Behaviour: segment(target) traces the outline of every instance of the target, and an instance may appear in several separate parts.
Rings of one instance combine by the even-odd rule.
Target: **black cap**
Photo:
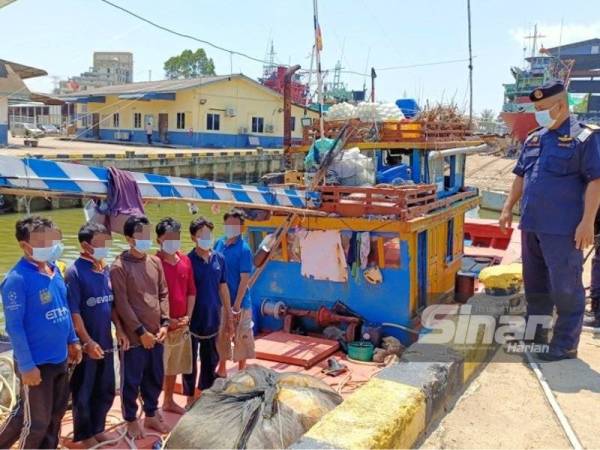
[[[564,83],[560,80],[556,80],[547,83],[535,89],[530,93],[529,97],[532,102],[539,101],[565,91]]]

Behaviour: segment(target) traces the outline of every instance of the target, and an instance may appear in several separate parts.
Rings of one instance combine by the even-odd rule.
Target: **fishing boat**
[[[537,87],[553,80],[561,80],[568,86],[574,61],[570,59],[561,59],[559,55],[552,54],[543,48],[537,50],[537,40],[542,36],[538,33],[536,24],[533,35],[527,38],[533,40],[530,56],[525,58],[526,68],[512,67],[510,72],[515,82],[504,84],[504,101],[500,115],[508,127],[511,135],[518,142],[523,142],[530,131],[538,126],[535,120],[534,107],[529,97],[530,92]]]

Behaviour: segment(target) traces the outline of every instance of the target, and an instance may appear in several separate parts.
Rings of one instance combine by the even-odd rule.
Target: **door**
[[[158,118],[158,124],[159,140],[164,143],[167,143],[168,120],[168,114],[166,113],[159,113]]]
[[[421,309],[427,306],[428,262],[428,246],[427,231],[421,231],[417,237],[417,269],[418,291],[418,309]]]
[[[93,138],[98,139],[100,139],[100,117],[99,113],[93,113],[92,116],[92,134]]]

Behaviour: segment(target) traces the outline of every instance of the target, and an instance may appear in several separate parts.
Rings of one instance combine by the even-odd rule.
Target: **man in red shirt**
[[[170,216],[161,220],[156,226],[157,241],[161,249],[157,255],[161,260],[168,287],[170,319],[169,331],[165,342],[164,357],[164,367],[165,373],[163,410],[181,414],[185,412],[184,408],[176,404],[173,398],[174,385],[178,374],[189,374],[192,370],[192,358],[191,341],[188,334],[190,317],[194,307],[196,291],[191,263],[187,256],[179,252],[181,245],[180,234],[181,224]]]

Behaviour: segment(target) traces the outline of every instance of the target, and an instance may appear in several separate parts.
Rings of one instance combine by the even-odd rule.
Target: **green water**
[[[181,202],[152,204],[146,207],[146,212],[153,226],[163,217],[171,216],[179,220],[182,224],[182,250],[187,252],[193,246],[187,230],[191,221],[195,217],[202,215],[210,219],[215,225],[215,238],[222,233],[222,216],[225,211],[222,207],[220,211],[212,212],[210,206],[200,206],[197,215],[191,214],[187,205]],[[83,210],[78,208],[36,212],[36,214],[51,218],[58,226],[62,230],[65,249],[63,255],[60,259],[69,265],[78,257],[80,248],[77,238],[77,232],[85,220]],[[15,264],[22,255],[21,251],[14,237],[14,230],[15,222],[25,214],[0,214],[0,280],[2,280],[7,271]],[[123,249],[128,247],[122,235],[113,234],[113,245],[110,256],[107,261],[110,263]],[[3,317],[2,310],[0,305],[0,332],[4,331]],[[158,249],[158,245],[154,242],[153,252]]]

